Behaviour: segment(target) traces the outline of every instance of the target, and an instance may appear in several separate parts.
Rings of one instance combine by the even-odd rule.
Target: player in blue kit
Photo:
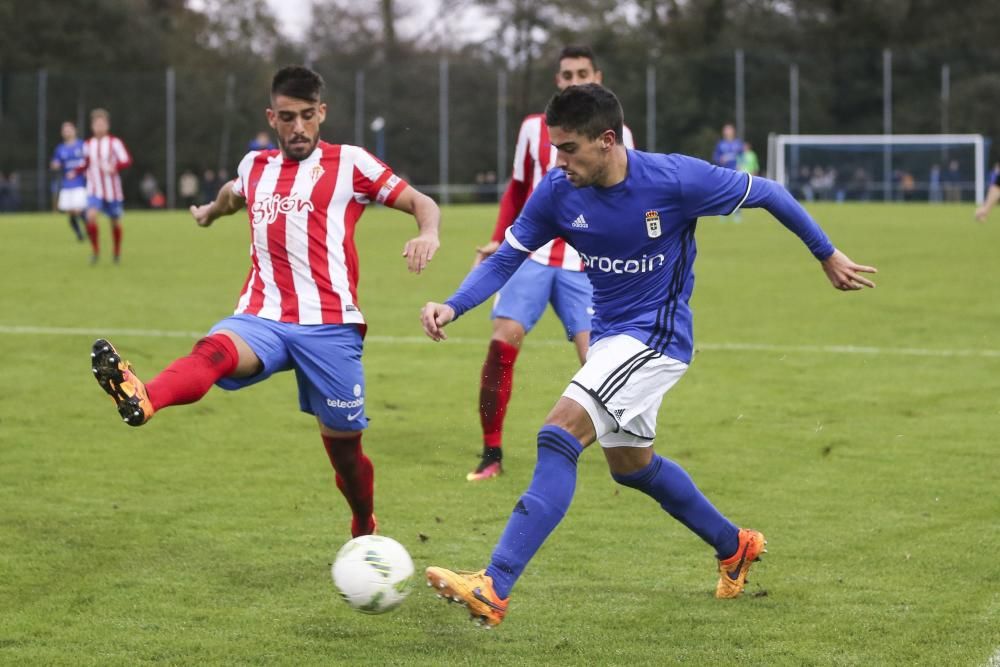
[[[82,242],[84,237],[82,224],[84,220],[83,215],[87,207],[87,197],[85,171],[86,159],[84,142],[78,138],[75,124],[66,120],[61,127],[62,143],[56,147],[50,166],[52,170],[61,172],[60,188],[57,206],[58,210],[69,215],[69,223],[78,240]]]
[[[736,527],[709,502],[679,465],[653,453],[656,418],[663,396],[687,370],[693,351],[690,299],[694,284],[695,230],[698,217],[728,214],[743,207],[763,207],[805,242],[835,288],[851,291],[875,285],[861,273],[875,273],[875,268],[856,264],[833,246],[823,231],[780,184],[747,173],[723,169],[691,157],[628,151],[620,142],[623,114],[616,96],[596,83],[564,89],[550,100],[545,118],[559,168],[550,171],[533,193],[499,250],[471,274],[444,304],[429,302],[422,311],[423,330],[434,340],[445,340],[443,327],[493,294],[527,257],[528,252],[559,236],[579,250],[594,289],[594,314],[588,359],[555,405],[538,434],[538,458],[531,485],[518,501],[485,570],[464,574],[438,567],[427,568],[427,580],[441,595],[466,604],[473,618],[490,626],[500,624],[507,610],[510,590],[530,559],[566,513],[574,494],[578,457],[588,445],[600,440],[613,479],[652,497],[660,506],[713,547],[720,564],[716,598],[734,598],[742,593],[750,566],[764,550],[765,538],[759,531]]]

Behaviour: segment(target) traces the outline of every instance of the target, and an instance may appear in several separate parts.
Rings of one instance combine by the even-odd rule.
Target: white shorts
[[[598,439],[603,447],[649,447],[655,438],[657,413],[664,394],[678,382],[688,368],[688,364],[663,355],[628,335],[616,335],[598,341],[589,349],[586,362],[577,373],[563,394],[581,405],[591,417]]]
[[[58,198],[58,210],[62,212],[73,211],[83,211],[87,209],[88,201],[86,187],[78,187],[76,188],[65,188],[60,190]]]

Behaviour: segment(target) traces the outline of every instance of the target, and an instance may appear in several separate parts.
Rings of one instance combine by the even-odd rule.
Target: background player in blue
[[[84,170],[86,160],[83,141],[78,138],[75,124],[66,120],[61,127],[62,142],[56,148],[50,165],[52,170],[61,172],[61,177],[57,208],[69,215],[69,223],[78,240],[82,242],[84,238],[83,227],[83,214],[87,206],[86,180]]]
[[[732,598],[741,595],[750,566],[766,544],[760,531],[736,527],[711,504],[679,465],[653,453],[656,417],[663,396],[687,370],[693,347],[689,300],[694,285],[695,229],[699,216],[727,214],[744,206],[764,208],[797,235],[817,258],[833,286],[846,291],[875,285],[861,274],[876,269],[854,263],[832,245],[822,230],[780,184],[681,155],[664,155],[628,150],[620,143],[623,115],[617,97],[600,85],[590,84],[561,90],[550,102],[545,114],[551,141],[558,152],[557,165],[537,187],[497,253],[471,273],[445,304],[428,303],[421,314],[424,330],[433,340],[445,340],[443,326],[486,299],[517,269],[529,251],[560,235],[580,251],[594,289],[592,344],[586,361],[549,414],[538,435],[538,459],[531,485],[518,501],[487,568],[475,573],[459,573],[439,567],[427,568],[428,582],[443,596],[465,603],[474,619],[494,626],[502,621],[507,609],[510,591],[524,567],[566,513],[575,491],[577,460],[584,448],[599,439],[614,480],[651,496],[665,510],[713,547],[720,565],[715,597]]]
[[[712,163],[726,169],[739,170],[745,149],[744,141],[736,137],[735,127],[727,122],[722,129],[722,135],[715,147],[712,157]],[[741,222],[741,216],[738,210],[732,214],[732,220],[737,223]]]
[[[737,170],[739,166],[739,160],[744,150],[744,144],[742,140],[736,137],[735,127],[731,124],[727,123],[722,127],[722,135],[715,147],[712,157],[712,162],[721,167],[734,170]]]

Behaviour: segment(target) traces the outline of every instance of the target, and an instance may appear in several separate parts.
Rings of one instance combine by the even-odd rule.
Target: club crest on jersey
[[[324,167],[320,164],[316,164],[310,171],[310,177],[313,184],[317,183],[322,176],[325,172]]]
[[[659,213],[653,209],[645,212],[645,221],[649,238],[657,238],[661,236],[662,231]]]
[[[254,201],[251,210],[253,224],[271,224],[275,222],[279,214],[299,213],[303,211],[310,212],[314,209],[312,202],[308,200],[303,200],[296,196],[290,196],[284,197],[278,194],[273,194],[265,198]]]

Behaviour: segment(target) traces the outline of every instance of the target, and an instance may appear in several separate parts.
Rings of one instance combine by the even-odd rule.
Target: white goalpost
[[[771,134],[768,139],[767,175],[808,200],[822,193],[820,198],[894,201],[899,200],[964,201],[970,193],[977,204],[982,204],[985,194],[987,168],[984,136],[976,134],[810,135]]]

